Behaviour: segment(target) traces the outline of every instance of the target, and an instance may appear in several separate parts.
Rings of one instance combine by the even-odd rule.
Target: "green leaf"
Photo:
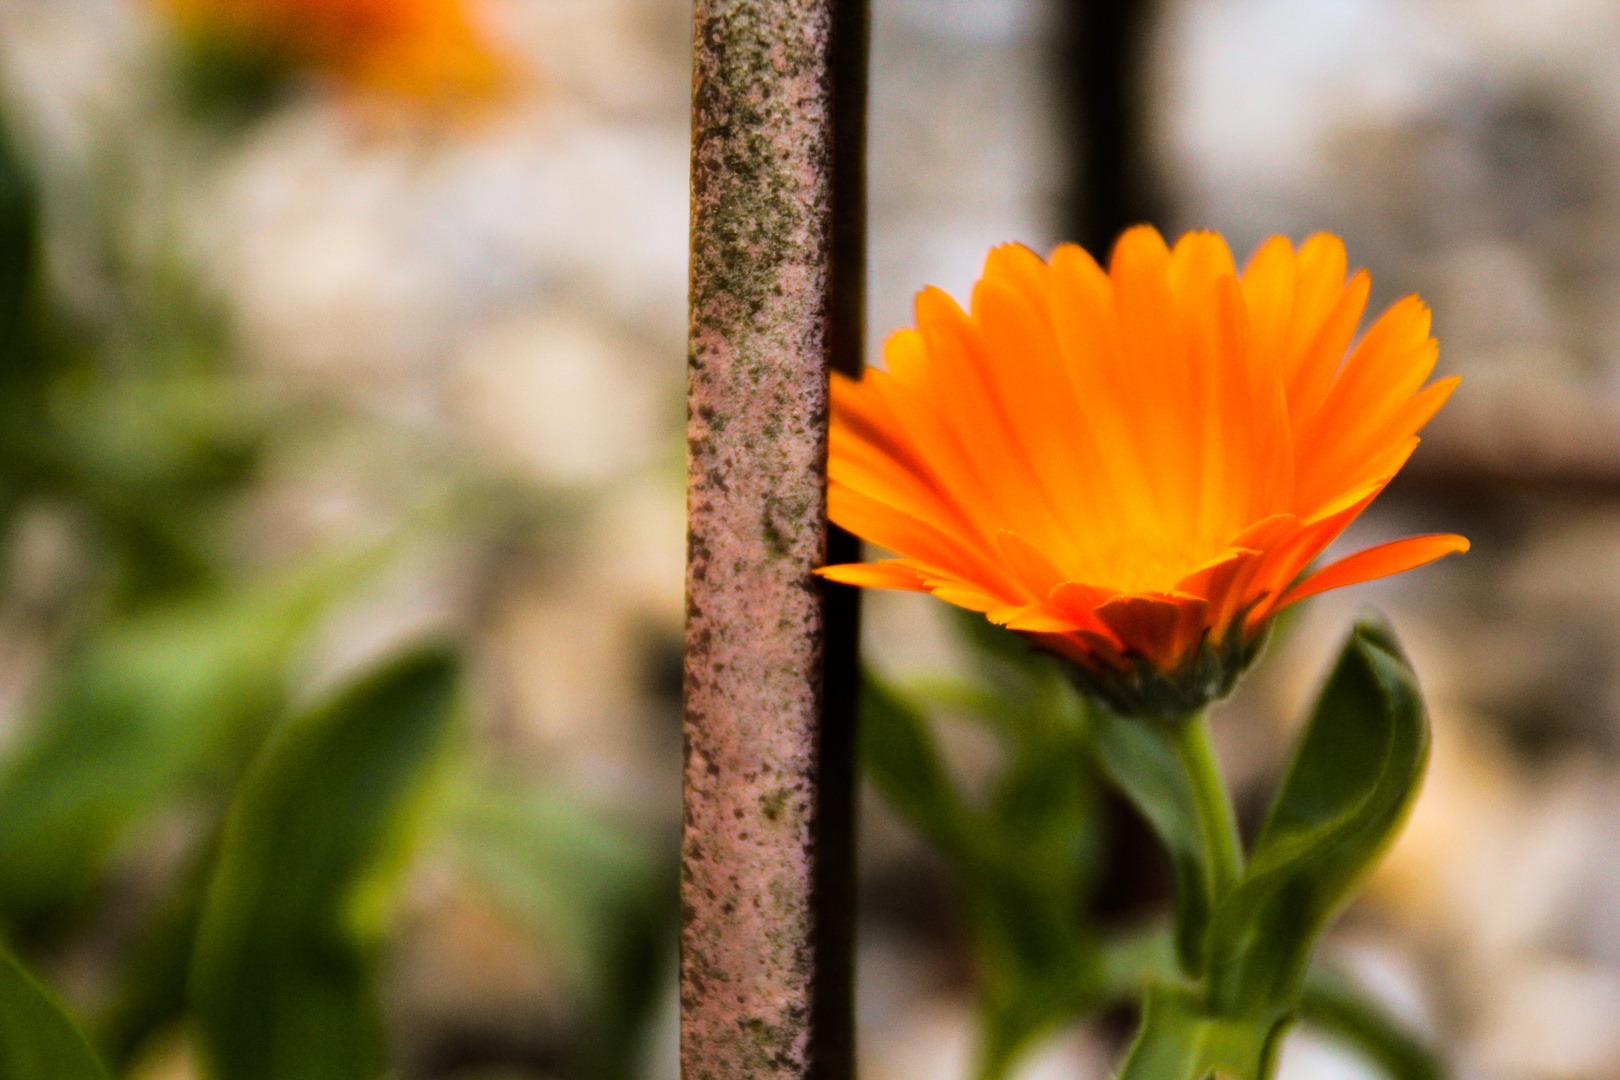
[[[95,1025],[95,1041],[110,1069],[117,1075],[126,1071],[153,1036],[180,1020],[186,1012],[186,992],[193,956],[193,948],[218,845],[217,834],[198,849],[171,892],[141,926],[128,955],[117,974],[117,984],[111,1003]]]
[[[1096,708],[1095,712],[1096,750],[1105,774],[1132,802],[1152,826],[1168,855],[1175,879],[1175,948],[1183,970],[1191,976],[1202,972],[1205,960],[1205,935],[1215,899],[1236,872],[1233,853],[1223,852],[1209,834],[1211,813],[1230,814],[1229,808],[1200,809],[1209,796],[1194,784],[1198,775],[1210,781],[1213,763],[1202,718],[1195,716],[1172,722],[1154,718],[1123,717],[1105,708]]]
[[[431,768],[446,744],[455,700],[458,664],[448,651],[435,648],[415,652],[360,681],[329,705],[291,721],[267,746],[243,784],[231,811],[197,939],[190,994],[202,1046],[218,1080],[376,1080],[384,1068],[380,1024],[374,1005],[370,956],[381,921],[375,905],[396,872]]]
[[[286,665],[311,623],[340,584],[353,579],[347,564],[270,581],[227,598],[166,606],[139,617],[118,621],[84,644],[52,685],[20,748],[0,772],[0,917],[24,926],[63,916],[91,888],[106,858],[133,825],[158,802],[176,794],[227,791],[284,705]]]
[[[1446,1080],[1448,1071],[1433,1050],[1404,1025],[1390,1016],[1384,1008],[1343,978],[1313,965],[1307,977],[1298,1013],[1303,1021],[1363,1054],[1391,1080]]]
[[[1315,961],[1308,972],[1297,1012],[1301,1021],[1358,1051],[1392,1080],[1445,1080],[1449,1073],[1433,1050],[1385,1009],[1339,973]],[[1170,933],[1158,927],[1108,940],[1103,949],[1103,984],[1098,999],[1105,1004],[1139,1001],[1150,984],[1176,982],[1178,971]]]
[[[7,953],[0,951],[0,1080],[106,1080],[106,1074],[83,1036],[62,1007]]]
[[[1016,753],[980,820],[972,853],[958,868],[979,960],[987,1018],[985,1054],[1008,1061],[1035,1038],[1082,1011],[1096,993],[1099,969],[1094,932],[1083,916],[1097,861],[1093,811],[1095,790],[1088,766],[1090,748],[1072,733],[1065,739],[1030,738]]]
[[[1120,1073],[1118,1080],[1260,1080],[1269,1077],[1291,1018],[1286,1012],[1276,1011],[1264,1015],[1239,1017],[1211,1014],[1195,992],[1176,986],[1157,985],[1150,987],[1144,1003],[1141,1027]]]
[[[1427,720],[1414,674],[1385,623],[1369,619],[1356,625],[1318,702],[1259,837],[1245,878],[1214,913],[1210,929],[1209,1001],[1217,1011],[1243,1013],[1294,1005],[1318,935],[1396,835],[1419,789],[1431,742]]]
[[[1104,1005],[1140,1000],[1150,983],[1174,983],[1180,975],[1179,961],[1176,955],[1172,933],[1166,928],[1152,926],[1114,937],[1103,943],[1101,954],[1102,975],[1098,998]]]

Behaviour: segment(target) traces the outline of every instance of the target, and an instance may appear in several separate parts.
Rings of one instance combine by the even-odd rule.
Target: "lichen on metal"
[[[689,389],[689,524],[681,959],[682,1061],[685,1080],[826,1076],[847,1072],[818,1052],[818,976],[827,974],[817,952],[818,762],[825,600],[810,571],[824,560],[828,336],[832,209],[834,0],[698,0],[695,9]]]

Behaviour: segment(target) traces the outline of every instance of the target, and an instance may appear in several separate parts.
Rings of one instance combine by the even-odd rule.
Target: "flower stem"
[[[1198,820],[1209,857],[1213,900],[1218,903],[1242,875],[1243,858],[1235,814],[1215,757],[1206,714],[1199,710],[1174,726],[1174,742],[1193,793]]]

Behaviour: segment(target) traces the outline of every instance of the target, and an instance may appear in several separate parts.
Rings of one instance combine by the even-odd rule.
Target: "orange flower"
[[[205,44],[217,43],[271,57],[288,66],[308,68],[332,74],[354,88],[419,99],[473,99],[487,96],[504,81],[505,69],[475,27],[462,0],[162,0],[193,39]]]
[[[1342,241],[1318,234],[1296,251],[1282,236],[1265,242],[1240,277],[1225,242],[1213,232],[1189,233],[1170,250],[1152,227],[1123,233],[1106,274],[1079,246],[1062,245],[1047,262],[1023,246],[993,249],[967,312],[932,287],[916,299],[917,328],[898,331],[886,342],[886,365],[857,381],[834,375],[829,504],[833,521],[902,558],[823,568],[825,578],[855,585],[925,591],[1020,631],[1103,680],[1174,678],[1193,699],[1226,692],[1277,611],[1317,592],[1403,571],[1469,546],[1460,535],[1417,536],[1363,550],[1296,582],[1302,571],[1375,497],[1417,447],[1416,434],[1455,388],[1455,377],[1422,388],[1438,357],[1427,308],[1413,296],[1393,304],[1346,356],[1367,299],[1369,280],[1364,270],[1347,279]]]

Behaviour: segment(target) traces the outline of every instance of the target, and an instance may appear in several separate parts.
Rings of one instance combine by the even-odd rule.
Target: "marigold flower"
[[[1454,390],[1456,377],[1423,387],[1438,357],[1428,310],[1415,296],[1394,303],[1349,350],[1369,292],[1365,270],[1346,279],[1346,254],[1338,237],[1315,235],[1297,251],[1281,236],[1263,243],[1241,276],[1223,239],[1211,232],[1187,233],[1171,250],[1151,227],[1124,232],[1106,272],[1078,245],[1060,245],[1048,261],[1017,244],[993,249],[966,313],[937,288],[918,294],[915,329],[900,330],[885,345],[886,370],[869,370],[859,381],[833,376],[829,509],[835,523],[902,556],[898,559],[823,568],[825,578],[854,585],[925,591],[1019,631],[1078,665],[1091,687],[1124,710],[1192,709],[1228,690],[1277,611],[1321,591],[1400,572],[1469,547],[1460,535],[1415,536],[1362,551],[1295,580],[1383,488],[1418,445],[1417,433]]]
[[[473,99],[487,96],[505,80],[505,66],[478,32],[463,0],[162,0],[194,41],[269,57],[289,67],[307,68],[333,75],[352,88],[424,100]]]

